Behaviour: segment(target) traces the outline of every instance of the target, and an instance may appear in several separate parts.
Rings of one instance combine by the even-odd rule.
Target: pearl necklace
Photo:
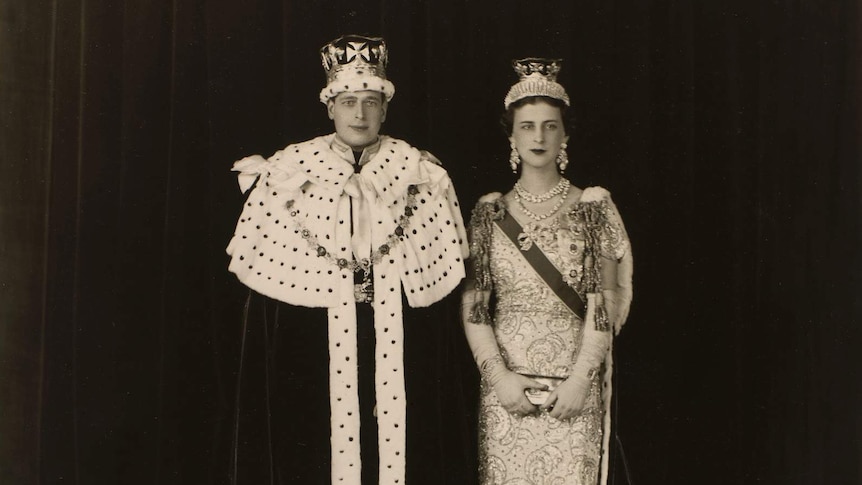
[[[551,199],[555,196],[560,194],[572,184],[565,178],[561,177],[557,184],[544,194],[537,195],[530,192],[523,188],[519,181],[516,182],[514,187],[517,194],[523,199],[532,203],[541,203]]]
[[[571,186],[567,179],[563,187],[560,199],[548,213],[542,214],[537,214],[527,209],[523,202],[521,194],[516,190],[515,195],[515,199],[519,205],[521,210],[529,217],[534,220],[540,222],[556,214],[566,201]]]

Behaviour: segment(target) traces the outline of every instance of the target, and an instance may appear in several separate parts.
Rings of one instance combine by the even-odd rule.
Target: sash
[[[585,319],[585,304],[575,290],[564,281],[561,273],[545,255],[534,242],[527,251],[521,250],[521,254],[548,286],[573,313],[582,319]],[[495,222],[516,247],[520,247],[518,237],[524,230],[509,212],[505,211],[504,218]]]

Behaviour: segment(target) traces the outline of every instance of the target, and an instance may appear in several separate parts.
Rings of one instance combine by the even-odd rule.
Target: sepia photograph
[[[406,485],[862,484],[862,84],[862,4],[851,0],[492,1],[192,0],[5,0],[0,8],[0,481],[10,485]]]

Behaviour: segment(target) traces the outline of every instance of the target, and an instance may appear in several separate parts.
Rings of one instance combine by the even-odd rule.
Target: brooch
[[[520,250],[523,251],[528,251],[532,246],[533,242],[529,235],[525,232],[521,232],[517,238]]]

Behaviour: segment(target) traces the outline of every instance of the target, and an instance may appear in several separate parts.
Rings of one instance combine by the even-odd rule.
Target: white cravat
[[[359,173],[354,173],[345,185],[344,190],[346,194],[350,196],[352,207],[352,228],[351,243],[354,256],[357,261],[370,258],[371,250],[371,225],[370,206],[371,202],[374,198],[374,190],[366,184]]]
[[[351,197],[352,209],[352,225],[351,244],[354,256],[357,261],[370,258],[371,254],[371,224],[370,205],[376,198],[376,193],[373,188],[363,177],[361,173],[361,167],[371,159],[380,149],[380,140],[363,149],[358,161],[356,161],[353,149],[345,144],[335,137],[331,145],[334,151],[347,161],[354,165],[355,172],[344,186],[344,192]]]

